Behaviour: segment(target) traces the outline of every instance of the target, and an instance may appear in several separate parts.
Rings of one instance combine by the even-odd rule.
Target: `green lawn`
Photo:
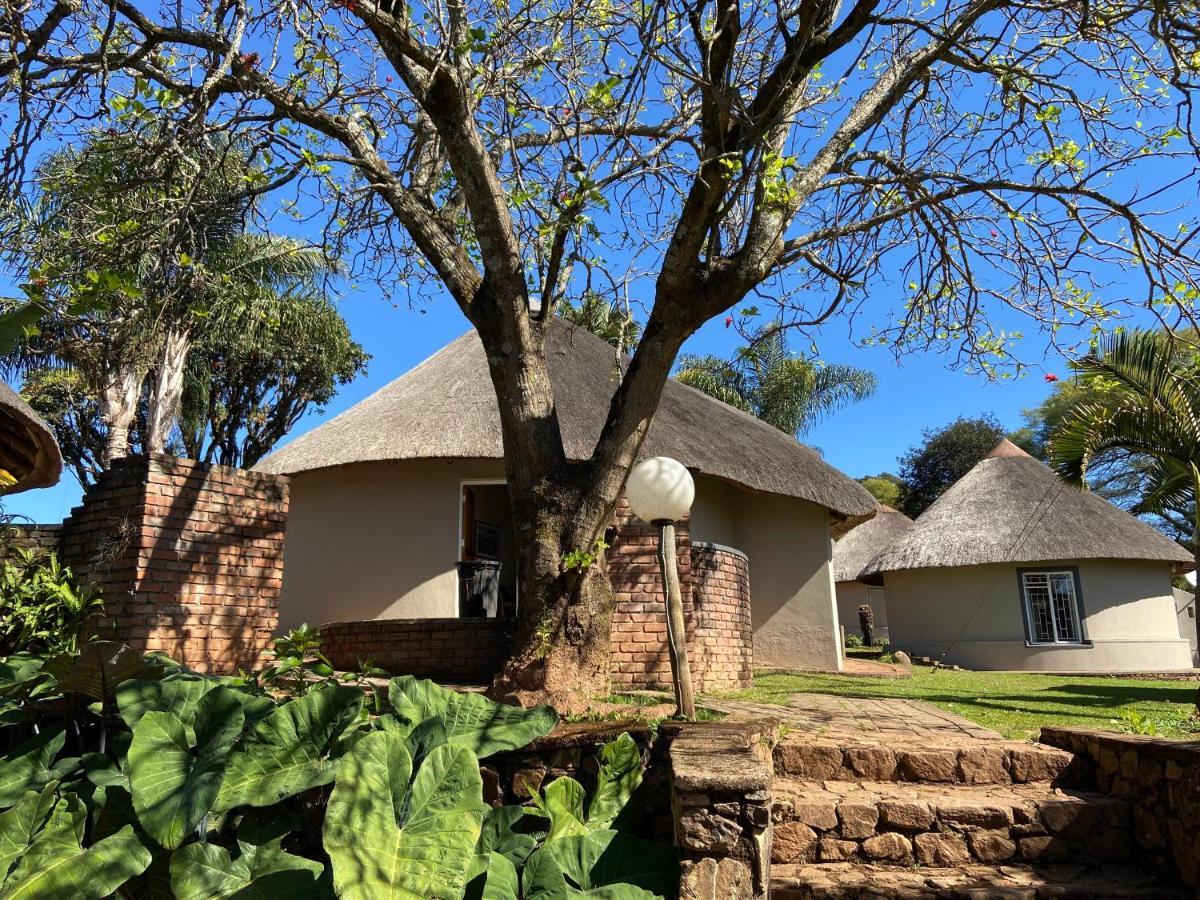
[[[809,692],[851,697],[900,697],[927,701],[1013,738],[1036,737],[1041,725],[1074,725],[1157,734],[1172,737],[1199,737],[1190,719],[1200,682],[1162,681],[1008,673],[952,671],[917,667],[910,679],[889,679],[798,673],[756,675],[753,688],[730,696],[753,701],[784,704],[792,693]]]

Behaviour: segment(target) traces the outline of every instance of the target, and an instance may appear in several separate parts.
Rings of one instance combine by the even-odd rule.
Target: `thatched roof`
[[[56,440],[47,425],[12,388],[0,380],[0,467],[16,479],[16,484],[6,489],[0,488],[0,493],[10,494],[33,488],[46,487],[55,484],[61,475],[62,459]]]
[[[476,332],[470,331],[372,395],[269,456],[256,467],[263,472],[291,474],[359,462],[430,458],[502,458],[500,421],[484,350]],[[711,475],[752,490],[799,498],[828,508],[840,519],[857,520],[872,515],[877,503],[863,487],[824,461],[817,452],[761,421],[674,380],[668,382],[642,451],[643,457],[662,455],[675,457],[695,472]],[[586,459],[594,449],[616,386],[613,348],[590,333],[559,321],[549,331],[546,348],[566,451],[573,460]]]
[[[1001,563],[1034,563],[1083,559],[1149,560],[1170,563],[1179,570],[1191,569],[1193,560],[1186,550],[1145,523],[1094,494],[1066,485],[1050,468],[1005,440],[945,493],[865,569],[864,576],[903,570]]]
[[[912,526],[912,520],[902,513],[886,505],[881,505],[875,517],[855,527],[835,542],[832,555],[835,582],[849,582],[859,580],[867,566],[884,550]]]

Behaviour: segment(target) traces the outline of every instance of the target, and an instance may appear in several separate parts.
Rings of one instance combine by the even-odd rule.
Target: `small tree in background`
[[[567,301],[560,306],[558,313],[564,320],[585,329],[606,341],[621,353],[631,353],[636,346],[641,333],[640,327],[630,311],[594,293],[587,293],[577,305]]]
[[[938,429],[927,429],[922,432],[922,443],[910,449],[900,460],[900,477],[903,483],[902,512],[914,519],[927,509],[952,485],[962,477],[991,451],[1005,436],[1005,430],[993,416],[987,415],[974,418],[960,417],[948,425]]]
[[[889,473],[881,473],[877,475],[860,478],[858,482],[871,493],[880,504],[899,510],[902,504],[903,494],[903,483],[896,475]]]
[[[738,349],[731,359],[710,355],[683,355],[679,358],[676,379],[722,401],[752,414],[786,433],[796,436],[806,433],[825,415],[871,396],[877,388],[877,378],[869,371],[846,365],[825,363],[817,359],[798,355],[789,351],[783,327],[771,323],[751,335],[750,343]]]

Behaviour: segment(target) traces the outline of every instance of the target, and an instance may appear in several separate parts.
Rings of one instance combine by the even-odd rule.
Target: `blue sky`
[[[1065,374],[1066,366],[1057,355],[1048,357],[1024,378],[990,383],[980,376],[950,370],[943,359],[935,355],[908,356],[898,364],[886,348],[858,348],[848,334],[845,321],[833,321],[817,334],[821,356],[828,361],[849,363],[875,371],[881,386],[874,398],[843,410],[817,426],[805,439],[822,450],[829,461],[854,477],[895,469],[897,457],[919,440],[922,429],[943,425],[959,415],[995,414],[1007,428],[1021,425],[1020,410],[1038,404],[1051,390],[1041,376],[1048,371]],[[310,412],[293,431],[290,438],[310,430],[408,370],[470,327],[449,300],[419,307],[424,310],[388,305],[367,283],[345,294],[340,305],[354,336],[373,356],[367,375],[346,386],[324,412]],[[59,522],[79,500],[80,490],[72,475],[66,473],[61,483],[53,488],[31,491],[7,498],[7,510],[43,523]],[[685,347],[690,352],[729,353],[740,341],[718,318],[704,327]],[[1023,361],[1033,363],[1044,360],[1045,341],[1031,334],[1024,342]],[[0,294],[11,287],[0,281]]]

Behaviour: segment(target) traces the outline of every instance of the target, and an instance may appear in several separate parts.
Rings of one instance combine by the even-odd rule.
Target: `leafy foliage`
[[[982,416],[977,418],[960,417],[950,424],[939,429],[927,429],[923,431],[922,442],[908,451],[900,460],[900,477],[904,485],[901,511],[911,518],[916,518],[950,487],[987,455],[1005,436],[1005,431],[993,416]]]
[[[677,364],[676,379],[730,405],[752,414],[788,434],[798,435],[808,432],[824,415],[872,396],[878,383],[873,373],[852,366],[827,364],[817,359],[798,356],[789,351],[783,327],[777,323],[758,329],[730,360],[712,356],[682,355]]]
[[[370,717],[362,688],[319,676],[310,690],[266,692],[270,677],[202,677],[159,657],[143,657],[120,645],[98,642],[46,661],[27,653],[0,661],[0,898],[65,900],[119,896],[174,897],[184,900],[327,900],[332,897],[498,900],[586,895],[633,899],[674,893],[679,873],[673,848],[642,841],[617,828],[643,776],[638,746],[627,734],[601,749],[591,803],[577,781],[562,777],[546,785],[537,803],[546,808],[558,793],[573,793],[575,824],[557,831],[536,807],[489,807],[484,803],[479,756],[519,748],[557,724],[552,709],[519,710],[408,677],[391,683],[392,712]],[[295,634],[283,643],[309,659],[320,647]]]
[[[577,306],[566,300],[558,309],[559,315],[566,321],[583,328],[610,343],[619,353],[631,353],[636,346],[641,332],[640,326],[629,310],[594,293],[587,293]]]
[[[901,509],[903,493],[903,485],[898,477],[889,473],[882,473],[875,476],[869,476],[859,479],[859,483],[871,493],[878,503],[896,509]]]
[[[1086,385],[1105,392],[1102,399],[1083,398],[1073,405],[1050,440],[1050,459],[1061,476],[1072,484],[1084,484],[1094,464],[1122,458],[1136,466],[1139,491],[1132,511],[1190,520],[1193,553],[1200,553],[1200,351],[1195,332],[1176,335],[1150,331],[1134,331],[1109,334],[1093,351],[1071,364]]]
[[[30,651],[50,653],[72,652],[76,649],[80,633],[87,620],[103,608],[99,592],[94,586],[77,582],[70,568],[62,565],[56,553],[36,548],[6,546],[0,566],[0,656],[20,651]]]

